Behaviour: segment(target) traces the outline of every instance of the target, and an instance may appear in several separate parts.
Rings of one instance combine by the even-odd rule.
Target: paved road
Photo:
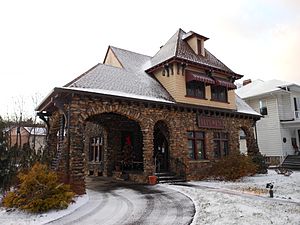
[[[70,214],[48,224],[55,225],[75,225],[80,224],[95,225],[121,225],[119,224],[134,225],[148,224],[155,225],[185,225],[191,223],[195,212],[195,208],[193,202],[186,196],[178,192],[159,185],[154,186],[133,184],[126,182],[118,182],[106,178],[101,177],[97,178],[88,178],[87,182],[88,192],[90,199],[87,203]]]

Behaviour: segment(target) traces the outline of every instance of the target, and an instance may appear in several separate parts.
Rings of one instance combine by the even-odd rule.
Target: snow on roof
[[[114,53],[124,68],[124,69],[137,73],[143,73],[144,75],[148,75],[145,71],[150,62],[151,57],[146,55],[144,55],[130,51],[115,47],[111,46],[110,47],[111,49]]]
[[[110,90],[100,89],[87,88],[69,87],[58,87],[61,89],[67,90],[82,91],[90,93],[102,94],[106,95],[117,96],[128,98],[145,100],[158,102],[169,103],[175,103],[175,102],[167,100],[160,98],[153,97],[149,96],[145,96],[137,94],[128,93],[119,91]]]
[[[253,109],[242,99],[237,95],[236,96],[236,102],[237,112],[242,113],[254,115],[261,116],[261,114],[257,112]]]
[[[274,92],[274,91],[278,91],[282,90],[281,87],[286,87],[294,84],[291,83],[286,81],[283,81],[274,79],[272,80],[267,81],[259,80],[255,80],[249,84],[248,84],[237,89],[235,92],[243,99],[261,95]]]
[[[234,72],[230,69],[213,55],[209,51],[205,49],[205,56],[197,55],[191,48],[188,43],[184,40],[187,36],[192,34],[191,33],[187,33],[180,29],[167,41],[167,43],[151,58],[151,63],[148,69],[149,69],[161,63],[174,57],[181,59],[190,61],[196,63],[215,68],[228,72],[232,73]]]
[[[45,136],[47,133],[47,129],[43,127],[24,127],[25,130],[32,135],[43,136]]]
[[[140,99],[155,99],[158,101],[164,102],[166,101],[173,102],[173,100],[169,93],[163,88],[159,82],[145,72],[134,72],[130,70],[125,69],[103,64],[99,64],[85,74],[77,79],[66,87],[67,88],[90,92],[101,93],[106,94],[108,93],[112,95],[114,93],[118,95],[122,94],[122,96],[139,96]],[[132,66],[131,68],[136,67],[136,64],[132,64],[130,65],[124,65],[125,68]],[[125,61],[121,62],[124,63]]]

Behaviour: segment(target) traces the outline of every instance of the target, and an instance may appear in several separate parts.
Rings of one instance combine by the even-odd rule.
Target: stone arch
[[[258,153],[259,152],[257,144],[254,136],[254,132],[252,127],[241,126],[240,129],[241,130],[245,133],[245,139],[246,143],[247,155],[254,155]]]
[[[144,132],[143,132],[141,124],[137,121],[130,118],[122,113],[118,113],[114,112],[103,112],[99,114],[94,114],[86,119],[85,121],[93,122],[100,125],[105,129],[106,133],[105,137],[106,141],[106,147],[104,150],[103,164],[104,168],[103,174],[106,176],[115,176],[116,173],[113,171],[119,171],[126,172],[135,170],[142,171],[144,170],[145,160],[145,150],[143,144],[143,136]]]
[[[246,133],[242,127],[241,127],[239,131],[239,149],[241,154],[245,154],[246,155],[248,154],[247,141],[246,139],[247,137]]]
[[[143,121],[141,117],[141,113],[140,110],[130,107],[124,105],[123,107],[117,104],[110,105],[108,104],[104,104],[101,106],[97,106],[91,107],[88,109],[82,112],[79,116],[80,116],[79,121],[83,122],[84,121],[88,119],[90,117],[94,115],[99,115],[105,113],[115,113],[124,116],[141,124]]]

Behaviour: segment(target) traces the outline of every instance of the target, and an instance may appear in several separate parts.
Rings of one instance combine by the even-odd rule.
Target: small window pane
[[[220,142],[218,141],[214,141],[214,157],[216,158],[220,158],[221,156],[220,146]]]
[[[214,138],[220,138],[220,133],[219,132],[215,132],[214,134]]]
[[[195,132],[196,139],[197,138],[203,139],[204,137],[204,132]]]
[[[188,132],[188,138],[194,138],[194,133],[192,132]]]
[[[196,141],[197,151],[198,155],[198,159],[204,159],[204,153],[203,155],[204,151],[203,141],[199,140],[200,141]]]
[[[189,158],[191,159],[195,159],[194,150],[194,144],[192,140],[188,140],[188,146]]]

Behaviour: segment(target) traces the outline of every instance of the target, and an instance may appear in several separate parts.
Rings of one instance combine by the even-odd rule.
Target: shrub
[[[228,156],[226,156],[217,161],[212,164],[212,166],[209,171],[209,177],[211,177],[215,179],[227,181],[234,181],[239,179],[245,176],[254,175],[256,172],[257,167],[252,161],[251,157],[239,154],[232,154]]]
[[[58,178],[57,174],[48,170],[47,166],[43,165],[39,163],[36,163],[27,174],[19,173],[18,176],[20,183],[18,187],[15,191],[9,192],[4,196],[3,201],[3,205],[10,208],[14,207],[31,212],[43,212],[47,211],[51,209],[62,209],[67,208],[75,194],[70,190],[70,186],[58,182]]]
[[[267,174],[268,172],[268,165],[267,165],[265,157],[260,153],[255,154],[257,155],[252,156],[252,160],[257,166],[257,170],[256,172],[260,174]]]

